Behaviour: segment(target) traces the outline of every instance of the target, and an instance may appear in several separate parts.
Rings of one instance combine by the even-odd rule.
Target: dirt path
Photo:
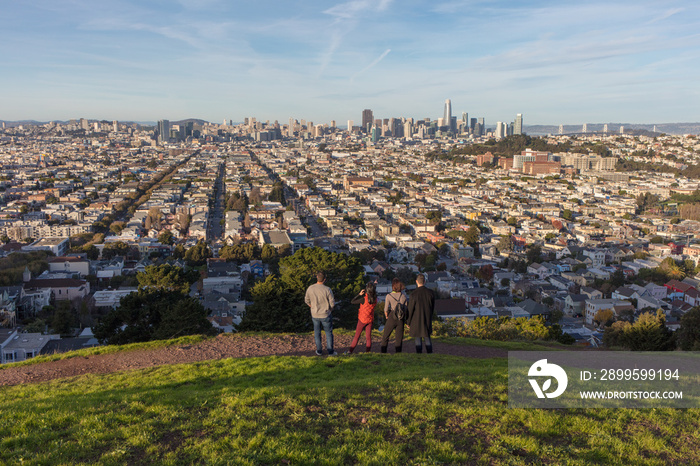
[[[220,336],[197,344],[173,346],[147,350],[132,351],[72,358],[56,361],[4,369],[0,370],[0,386],[4,386],[38,382],[92,373],[99,374],[138,369],[168,364],[188,363],[209,360],[277,355],[310,356],[316,357],[313,335],[248,336],[218,335]],[[477,346],[460,346],[435,342],[434,347],[435,353],[478,358],[507,357],[507,350]],[[348,335],[335,335],[335,351],[342,352],[348,349],[352,338]],[[403,343],[404,352],[415,353],[414,342],[409,340]],[[378,342],[374,342],[373,351],[379,351]],[[389,347],[389,352],[393,353],[393,341]],[[359,346],[357,350],[364,351]]]

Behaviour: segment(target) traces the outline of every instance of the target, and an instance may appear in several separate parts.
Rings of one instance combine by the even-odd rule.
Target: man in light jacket
[[[323,327],[326,337],[327,350],[329,356],[336,355],[334,348],[332,317],[332,311],[335,304],[333,293],[331,289],[325,285],[325,274],[322,272],[318,272],[316,277],[318,282],[308,288],[305,295],[305,303],[310,307],[313,324],[316,347],[316,355],[321,356],[322,352],[321,327]]]

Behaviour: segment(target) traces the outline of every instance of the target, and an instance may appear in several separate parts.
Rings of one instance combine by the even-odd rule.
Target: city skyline
[[[574,124],[587,121],[627,121],[635,123],[698,121],[694,108],[700,99],[693,78],[700,39],[695,33],[699,6],[685,1],[664,4],[615,2],[585,4],[537,1],[522,4],[451,1],[437,3],[354,0],[345,2],[277,2],[273,5],[234,5],[211,0],[193,5],[182,1],[166,8],[154,2],[117,1],[107,6],[81,2],[29,2],[8,4],[0,21],[0,38],[5,54],[0,83],[6,90],[0,120],[67,120],[71,118],[147,121],[199,118],[215,122],[225,119],[240,121],[252,115],[263,121],[302,118],[320,123],[360,119],[362,109],[372,109],[376,116],[438,119],[444,112],[441,103],[451,99],[451,113],[485,116],[487,122],[510,121],[521,112],[530,124]]]

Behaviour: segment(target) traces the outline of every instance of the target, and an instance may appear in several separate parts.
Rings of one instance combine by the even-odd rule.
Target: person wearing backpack
[[[395,352],[398,353],[402,352],[402,346],[404,331],[404,323],[407,312],[407,299],[403,291],[405,288],[404,284],[397,278],[392,279],[392,292],[387,295],[384,306],[384,310],[386,321],[383,332],[380,348],[381,353],[387,353],[387,348],[390,337],[393,331],[396,330],[395,343]]]
[[[370,352],[372,344],[371,337],[372,326],[374,318],[374,310],[377,303],[377,299],[376,286],[374,282],[369,282],[366,286],[351,302],[353,304],[360,304],[358,315],[358,321],[355,334],[349,350],[346,354],[352,354],[359,341],[362,331],[365,331],[366,337],[366,352]]]

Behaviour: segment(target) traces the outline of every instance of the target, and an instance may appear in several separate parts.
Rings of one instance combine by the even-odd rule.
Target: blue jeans
[[[322,352],[322,347],[321,328],[322,326],[326,336],[327,349],[329,353],[333,352],[334,345],[333,336],[333,332],[332,315],[327,316],[329,317],[323,318],[312,318],[314,329],[314,333],[317,352]]]
[[[431,353],[433,352],[432,347],[432,342],[430,337],[424,337],[426,350],[427,353]],[[422,344],[421,337],[416,337],[415,339],[416,353],[422,353]]]

